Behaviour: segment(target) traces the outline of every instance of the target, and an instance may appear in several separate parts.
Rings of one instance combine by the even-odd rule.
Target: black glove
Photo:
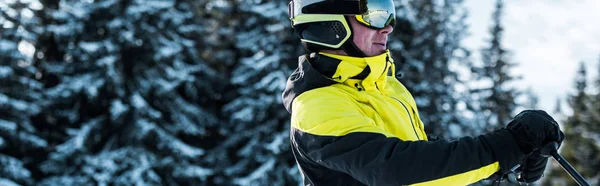
[[[558,142],[559,147],[564,138],[564,135],[560,129],[556,121],[544,111],[540,110],[525,110],[514,117],[512,121],[508,124],[507,129],[512,133],[515,138],[522,153],[527,156],[533,152],[542,148],[546,144],[553,141]]]
[[[536,181],[540,179],[542,176],[547,164],[548,158],[548,157],[541,156],[540,151],[534,151],[528,156],[524,160],[520,169],[521,169],[521,173],[519,179],[518,177],[518,181],[522,182],[531,183]]]

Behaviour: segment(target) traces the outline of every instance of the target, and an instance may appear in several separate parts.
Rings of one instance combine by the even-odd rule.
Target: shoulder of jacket
[[[329,86],[313,89],[305,92],[298,96],[294,101],[292,105],[293,109],[292,109],[294,113],[312,111],[320,109],[328,109],[340,107],[346,107],[356,105],[357,100],[355,100],[351,94],[344,90],[344,85],[339,84],[338,86]]]
[[[359,105],[357,100],[354,99],[352,95],[346,92],[339,87],[333,86],[329,86],[308,91],[297,97],[293,104],[291,126],[296,129],[313,134],[335,136],[345,135],[349,128],[355,128],[361,125],[366,125],[373,122],[371,118],[367,117]]]

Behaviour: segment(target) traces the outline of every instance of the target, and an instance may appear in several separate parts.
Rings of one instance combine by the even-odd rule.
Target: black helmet
[[[348,55],[358,57],[367,57],[354,43],[352,39],[352,30],[346,16],[352,16],[356,18],[359,23],[374,29],[380,29],[390,25],[394,26],[395,22],[395,9],[393,0],[292,0],[289,4],[289,13],[293,28],[300,37],[302,42],[306,44],[308,50],[315,52],[324,49],[343,49]]]

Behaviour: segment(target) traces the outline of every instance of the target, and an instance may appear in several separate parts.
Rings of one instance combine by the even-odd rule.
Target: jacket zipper
[[[399,102],[405,109],[408,115],[412,127],[416,137],[417,137],[418,140],[420,140],[420,138],[416,130],[415,123],[414,125],[413,119],[408,108],[403,102],[398,99],[394,97],[390,96],[392,98]],[[388,66],[389,59],[389,55],[387,55],[386,58],[386,62],[385,69],[387,69],[388,68],[387,64]],[[379,90],[379,88],[377,84],[377,82],[375,82],[375,85],[378,90]],[[384,71],[381,73],[385,73],[385,70]],[[413,112],[415,111],[411,109]]]
[[[411,125],[416,136],[418,140],[420,140],[419,135],[417,133],[412,117],[410,113],[410,112],[407,107],[403,102],[398,99],[394,97],[389,96],[399,102],[405,109],[409,117],[411,124]]]

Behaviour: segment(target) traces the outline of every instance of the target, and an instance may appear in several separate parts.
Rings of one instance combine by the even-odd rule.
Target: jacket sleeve
[[[365,184],[370,185],[466,185],[486,178],[498,171],[507,172],[520,161],[520,151],[512,135],[507,130],[501,130],[476,137],[466,137],[453,141],[444,140],[430,141],[404,141],[375,126],[373,120],[362,113],[354,101],[341,95],[326,94],[310,91],[298,96],[294,103],[292,117],[292,147],[297,149],[303,157],[315,163],[333,170],[345,173]]]

